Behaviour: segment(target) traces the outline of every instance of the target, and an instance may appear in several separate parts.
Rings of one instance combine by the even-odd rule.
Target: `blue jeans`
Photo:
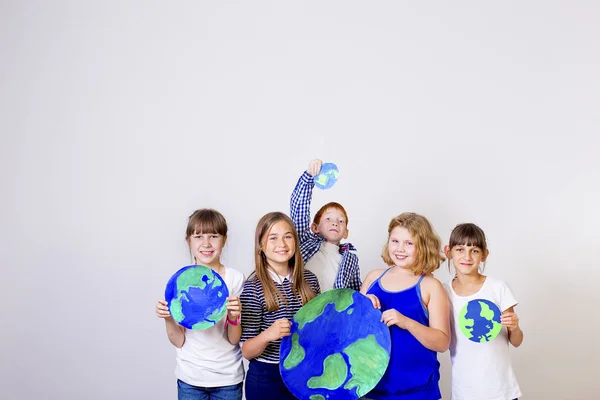
[[[177,382],[178,392],[178,400],[242,400],[242,383],[230,386],[214,387],[200,387],[189,385],[179,379]]]

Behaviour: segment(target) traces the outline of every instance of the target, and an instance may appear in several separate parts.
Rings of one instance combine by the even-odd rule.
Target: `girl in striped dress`
[[[278,212],[271,212],[262,217],[257,225],[255,239],[255,270],[244,284],[240,298],[243,310],[242,317],[242,335],[241,339],[243,356],[250,361],[245,386],[245,395],[247,400],[255,400],[269,398],[282,400],[295,398],[286,387],[279,372],[279,352],[282,338],[290,335],[291,320],[296,312],[311,299],[320,293],[318,280],[312,272],[305,270],[300,252],[298,236],[291,219],[285,214]]]

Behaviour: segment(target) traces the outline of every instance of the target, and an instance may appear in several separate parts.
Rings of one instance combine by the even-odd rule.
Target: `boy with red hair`
[[[348,235],[348,216],[342,205],[335,202],[330,202],[321,207],[315,215],[312,224],[310,220],[310,209],[315,176],[321,171],[322,160],[315,159],[310,162],[308,168],[300,177],[291,196],[290,205],[290,215],[294,223],[299,236],[301,253],[305,264],[305,268],[314,273],[318,278],[322,292],[332,289],[343,288],[349,288],[359,291],[361,286],[361,280],[357,254],[350,252],[356,250],[351,243],[341,243],[341,239],[346,239]]]

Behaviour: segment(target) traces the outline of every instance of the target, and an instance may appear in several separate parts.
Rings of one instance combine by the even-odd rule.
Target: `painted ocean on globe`
[[[337,181],[339,176],[339,170],[337,166],[333,163],[324,163],[321,167],[320,172],[315,176],[314,181],[316,187],[320,189],[328,189],[332,187]]]
[[[488,342],[494,339],[500,332],[502,328],[500,320],[501,312],[498,306],[489,300],[483,299],[476,299],[470,301],[464,305],[459,315],[459,326],[462,333],[473,342],[482,343]]]
[[[229,295],[228,289],[222,277],[210,268],[202,265],[190,265],[180,269],[171,277],[166,286],[165,297],[171,314],[178,323],[186,328],[194,330],[203,330],[213,326],[226,314],[226,300]]]
[[[297,312],[292,320],[291,335],[283,338],[280,350],[280,371],[285,384],[295,396],[301,399],[319,400],[358,399],[374,388],[383,375],[389,363],[391,343],[389,329],[381,320],[381,311],[375,309],[367,297],[351,289],[333,289],[325,292],[310,301]]]

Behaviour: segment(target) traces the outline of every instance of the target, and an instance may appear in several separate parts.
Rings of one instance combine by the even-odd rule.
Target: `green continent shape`
[[[192,329],[195,330],[200,330],[208,328],[214,325],[214,323],[203,321],[201,322],[199,322],[193,325],[192,324]]]
[[[473,325],[474,325],[474,320],[465,318],[465,316],[467,312],[467,307],[468,303],[466,303],[463,307],[459,315],[459,326],[462,333],[469,339],[473,337],[472,333],[472,329]],[[470,326],[471,328],[467,328],[467,326]]]
[[[323,395],[318,394],[316,395],[311,395],[309,399],[310,400],[325,400],[325,397],[321,396]]]
[[[317,377],[313,377],[308,380],[307,386],[312,389],[323,388],[331,390],[334,390],[340,387],[346,379],[348,372],[348,367],[343,356],[339,353],[335,353],[325,358],[323,365],[324,370],[322,375]]]
[[[210,277],[212,280],[212,287],[213,289],[223,285],[220,279],[217,279],[213,271],[211,269],[210,273]],[[209,280],[209,284],[211,282],[210,278]]]
[[[344,353],[348,356],[350,364],[351,377],[343,388],[350,390],[357,388],[356,392],[358,397],[362,397],[376,385],[384,374],[389,361],[389,356],[386,350],[380,346],[373,334],[372,334],[363,339],[359,339],[344,349]]]
[[[172,299],[170,305],[169,309],[172,316],[177,322],[182,322],[185,317],[182,312],[182,305],[180,300],[178,299]]]
[[[208,283],[211,283],[214,279],[214,275],[210,269],[211,268],[205,267],[208,271],[203,268],[193,267],[181,273],[177,279],[177,288],[179,292],[186,291],[191,287],[199,287],[200,289],[204,289],[207,283],[203,279],[204,275],[208,277]]]
[[[223,306],[219,308],[214,310],[211,315],[205,318],[210,321],[215,321],[215,322],[219,320],[225,315],[226,311],[226,304],[223,304]]]
[[[339,175],[339,172],[336,170],[332,170],[328,172],[330,173],[329,174],[333,176],[334,179],[337,179]]]
[[[479,303],[481,307],[481,311],[480,314],[483,318],[488,320],[492,320],[494,316],[494,314],[493,310],[490,309],[488,305],[484,302],[479,301],[478,303]]]
[[[490,340],[496,337],[501,330],[502,329],[502,325],[493,320],[494,316],[494,312],[487,304],[483,302],[479,302],[481,306],[481,311],[480,315],[484,318],[488,320],[493,322],[493,328],[489,331],[488,335]],[[481,338],[479,342],[487,342],[486,338]]]
[[[294,319],[298,324],[298,328],[299,330],[303,329],[304,325],[317,319],[321,315],[328,304],[334,304],[337,312],[341,312],[347,309],[354,301],[352,296],[355,291],[351,289],[337,289],[337,290],[325,292],[312,300],[303,307],[295,314]]]
[[[299,336],[297,332],[292,335],[292,346],[290,352],[284,361],[284,368],[289,370],[293,368],[299,364],[304,360],[305,356],[305,351],[303,347],[299,343]]]
[[[321,185],[325,186],[328,180],[328,177],[324,174],[319,174],[317,177],[316,181]]]

